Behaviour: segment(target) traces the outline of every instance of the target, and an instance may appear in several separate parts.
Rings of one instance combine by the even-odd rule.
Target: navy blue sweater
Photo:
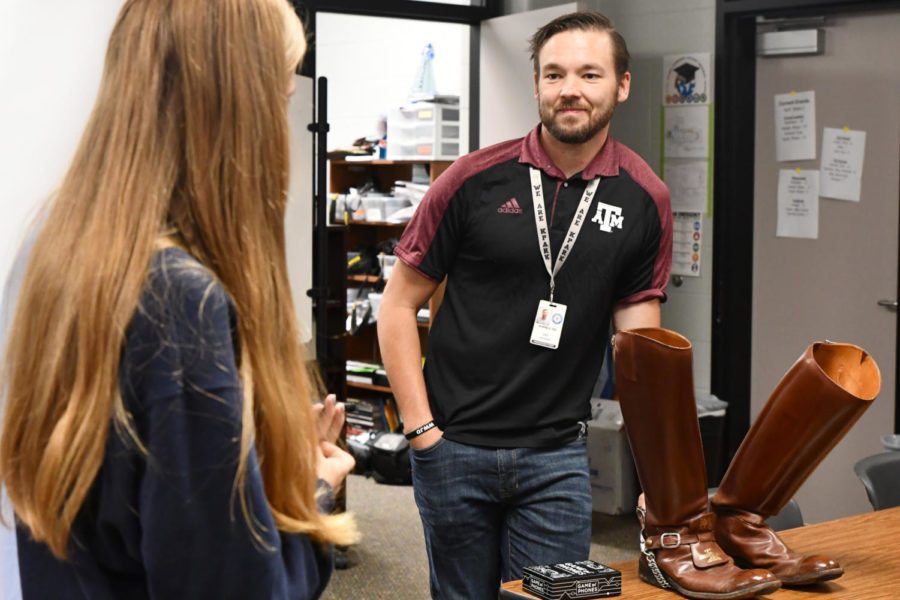
[[[223,288],[205,268],[185,252],[171,247],[156,254],[138,309],[128,329],[120,371],[120,387],[125,405],[148,452],[145,457],[113,426],[110,430],[106,454],[94,485],[73,526],[67,563],[56,560],[45,545],[34,542],[23,527],[17,533],[23,600],[85,599],[90,600],[162,598],[167,599],[318,599],[331,573],[331,556],[304,536],[278,533],[266,501],[256,450],[251,450],[247,467],[247,495],[265,547],[253,538],[233,488],[239,458],[242,406],[241,386],[237,368],[238,343],[234,306]]]

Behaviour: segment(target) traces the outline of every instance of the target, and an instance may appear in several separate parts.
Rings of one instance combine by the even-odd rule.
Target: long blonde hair
[[[17,516],[57,557],[65,558],[70,529],[96,477],[104,457],[110,422],[141,448],[120,395],[118,373],[126,329],[136,309],[153,252],[163,237],[175,240],[216,275],[236,306],[244,400],[241,458],[235,484],[247,523],[253,529],[244,489],[247,455],[255,442],[269,506],[280,531],[305,533],[318,542],[350,543],[357,531],[348,515],[320,516],[314,500],[317,437],[311,411],[310,392],[287,275],[284,224],[288,170],[287,92],[289,79],[305,51],[302,26],[286,0],[218,0],[212,1],[128,0],[121,10],[109,41],[103,77],[96,103],[69,170],[51,204],[29,260],[7,346],[4,367],[6,403],[0,447],[0,480],[7,489]]]

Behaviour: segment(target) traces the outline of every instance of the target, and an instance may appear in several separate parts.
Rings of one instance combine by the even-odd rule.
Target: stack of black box
[[[621,572],[591,560],[580,561],[529,567],[523,568],[523,589],[545,600],[576,600],[600,598],[621,595]]]

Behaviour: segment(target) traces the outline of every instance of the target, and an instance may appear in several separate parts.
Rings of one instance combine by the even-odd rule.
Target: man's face
[[[539,73],[535,74],[535,92],[542,124],[553,137],[564,143],[581,144],[591,139],[607,127],[617,104],[627,99],[630,86],[630,73],[625,73],[619,82],[616,77],[614,65],[612,40],[607,32],[592,30],[570,30],[555,35],[545,42],[538,55]]]

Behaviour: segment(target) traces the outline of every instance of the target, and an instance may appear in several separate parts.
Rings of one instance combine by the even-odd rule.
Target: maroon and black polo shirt
[[[563,444],[576,438],[580,422],[590,418],[590,395],[602,364],[613,305],[664,298],[671,264],[672,221],[668,189],[645,162],[631,150],[610,138],[585,171],[568,179],[550,161],[539,142],[539,126],[524,138],[502,143],[462,156],[434,182],[409,224],[394,254],[424,276],[439,282],[447,276],[447,289],[429,336],[424,374],[429,400],[435,420],[448,439],[467,444],[491,447],[543,447]],[[570,254],[556,278],[555,301],[568,306],[558,350],[531,345],[530,337],[539,301],[549,297],[549,279],[538,244],[528,167],[540,167],[554,261],[588,181],[599,175],[601,179],[586,220]]]

